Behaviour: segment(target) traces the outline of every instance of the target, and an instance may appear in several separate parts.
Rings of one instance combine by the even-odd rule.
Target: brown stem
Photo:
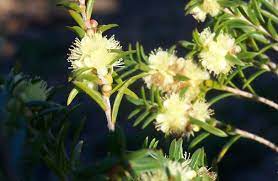
[[[253,140],[262,144],[270,148],[276,152],[278,152],[278,147],[273,143],[268,140],[265,139],[261,137],[256,135],[240,129],[236,129],[235,128],[234,133],[236,133],[236,134],[248,139]]]
[[[273,101],[270,100],[263,97],[257,96],[252,94],[248,92],[247,92],[237,89],[229,87],[225,86],[227,87],[222,87],[221,90],[229,92],[234,94],[237,95],[247,98],[251,99],[258,102],[265,104],[277,110],[278,110],[278,104]]]
[[[114,131],[115,130],[115,126],[112,122],[111,111],[111,106],[109,97],[105,96],[103,96],[104,103],[106,104],[106,108],[105,112],[107,120],[107,124],[108,128],[110,131]]]

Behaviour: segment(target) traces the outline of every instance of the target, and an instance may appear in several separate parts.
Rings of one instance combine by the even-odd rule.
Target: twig
[[[220,90],[226,91],[234,94],[237,95],[247,98],[251,99],[255,101],[260,102],[269,106],[277,110],[278,110],[278,104],[273,101],[270,100],[263,97],[257,96],[252,94],[248,92],[247,92],[237,89],[225,86],[226,87],[221,87]]]
[[[268,68],[274,73],[277,75],[278,75],[278,68],[277,64],[271,61],[267,63]]]
[[[222,130],[226,132],[230,135],[238,135],[242,137],[243,138],[249,139],[257,142],[266,146],[270,148],[276,152],[278,153],[278,148],[275,144],[268,140],[267,140],[264,138],[249,132],[236,128],[230,125],[220,121],[216,120],[216,124],[215,126]]]
[[[235,128],[237,129],[234,130],[234,134],[235,132],[236,134],[241,136],[242,137],[252,140],[253,140],[262,144],[270,148],[276,152],[278,152],[278,147],[273,143],[268,140],[265,139],[261,137],[256,135],[240,129]]]
[[[112,122],[111,111],[111,106],[109,97],[105,96],[103,96],[103,99],[106,105],[106,108],[105,112],[107,120],[107,124],[108,128],[110,131],[114,131],[115,130],[115,126]]]

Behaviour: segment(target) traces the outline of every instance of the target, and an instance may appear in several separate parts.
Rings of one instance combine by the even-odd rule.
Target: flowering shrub
[[[192,34],[192,41],[180,41],[177,45],[168,49],[157,48],[148,54],[145,53],[143,46],[137,43],[134,50],[132,44],[127,51],[114,36],[108,37],[105,32],[117,26],[116,24],[100,25],[92,17],[94,0],[65,1],[57,4],[66,8],[72,18],[76,21],[77,25],[68,28],[78,36],[69,48],[68,57],[68,66],[71,72],[68,80],[74,87],[69,94],[66,107],[53,102],[51,98],[53,88],[48,88],[47,83],[37,78],[31,78],[13,70],[2,86],[2,90],[5,94],[7,102],[6,108],[7,124],[12,129],[18,126],[12,124],[19,117],[25,121],[23,125],[29,129],[26,136],[31,138],[30,147],[36,147],[41,159],[50,170],[61,180],[115,180],[164,181],[170,180],[195,181],[213,181],[217,179],[216,165],[222,160],[229,148],[241,138],[247,138],[264,145],[278,153],[278,148],[275,144],[263,138],[230,125],[223,120],[217,120],[215,111],[210,107],[221,100],[231,96],[236,96],[267,105],[271,109],[278,109],[278,104],[271,100],[258,96],[252,86],[252,82],[263,73],[270,72],[277,75],[277,66],[266,53],[270,50],[277,51],[278,36],[275,27],[278,23],[277,2],[269,0],[252,0],[248,1],[234,0],[190,0],[185,7],[186,14],[190,14],[199,22],[208,22],[203,30],[194,30]],[[109,155],[106,159],[90,166],[83,165],[80,161],[83,144],[89,144],[78,138],[84,124],[84,119],[80,118],[79,125],[73,129],[74,135],[71,139],[71,146],[67,146],[67,132],[71,129],[70,122],[71,115],[79,106],[70,106],[72,102],[80,93],[86,93],[88,97],[97,103],[104,112],[110,132]],[[126,118],[134,121],[134,126],[140,126],[144,129],[152,124],[155,131],[164,134],[167,139],[176,138],[171,141],[168,152],[160,147],[159,140],[146,138],[141,149],[134,151],[127,151],[125,137],[121,129],[117,124],[119,111],[124,97],[129,103],[134,105],[134,109]],[[210,135],[230,138],[211,165],[206,161],[205,148],[195,148],[203,141],[207,139]],[[179,58],[176,46],[186,48],[186,55]],[[189,144],[188,150],[196,149],[192,154],[183,151],[185,139]],[[141,86],[140,93],[133,91],[133,85],[137,81]],[[218,94],[209,100],[207,95],[216,89]],[[253,69],[255,73],[248,77],[244,74],[247,69]]]

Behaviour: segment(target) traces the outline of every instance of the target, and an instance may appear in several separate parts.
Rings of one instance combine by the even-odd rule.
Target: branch
[[[271,71],[277,75],[278,75],[278,68],[277,64],[271,61],[267,63],[267,65],[270,70]]]
[[[218,90],[226,91],[242,97],[248,98],[253,100],[267,105],[277,110],[278,110],[278,104],[271,100],[267,99],[266,98],[254,95],[248,92],[247,92],[237,89],[225,86],[223,87],[222,87]]]
[[[106,108],[105,112],[107,120],[107,124],[108,128],[110,131],[114,131],[115,130],[115,126],[112,122],[111,111],[112,113],[111,108],[111,106],[109,97],[108,97],[104,95],[103,98],[104,101],[106,105]]]
[[[230,135],[238,135],[244,138],[246,138],[255,141],[268,147],[274,151],[278,153],[278,148],[275,144],[268,140],[252,133],[236,128],[228,124],[221,122],[215,119],[216,127],[226,132]]]
[[[256,135],[240,129],[235,128],[237,129],[234,130],[234,134],[235,132],[236,134],[248,139],[253,140],[262,144],[270,148],[276,152],[278,153],[278,147],[273,143],[268,140],[265,139],[261,137]]]

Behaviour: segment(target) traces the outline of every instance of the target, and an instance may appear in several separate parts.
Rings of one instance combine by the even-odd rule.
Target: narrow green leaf
[[[250,77],[245,83],[242,88],[244,89],[249,85],[258,77],[264,73],[268,71],[266,70],[261,70],[257,72]]]
[[[101,25],[98,27],[98,31],[102,32],[103,33],[111,29],[120,26],[116,24],[109,24],[107,25]]]
[[[75,77],[75,78],[77,81],[81,81],[86,80],[91,83],[97,84],[101,81],[100,80],[95,74],[91,74],[85,73],[83,74],[81,74]]]
[[[278,37],[276,29],[273,25],[271,21],[271,19],[269,19],[267,25],[268,30],[273,37],[273,38],[277,40]]]
[[[226,55],[227,60],[236,65],[243,66],[246,64],[240,60],[237,56],[230,55]]]
[[[133,77],[132,77],[127,81],[125,83],[120,89],[115,99],[114,106],[113,104],[112,117],[112,123],[115,123],[117,118],[118,113],[120,105],[121,102],[125,91],[129,86],[139,79],[140,79],[146,76],[147,75],[146,73],[142,73],[142,74],[137,75]]]
[[[92,13],[93,13],[93,9],[95,1],[96,0],[88,0],[86,6],[86,13],[87,19],[91,19]]]
[[[258,55],[258,53],[256,52],[243,52],[238,54],[238,58],[241,59],[245,60],[248,59],[252,59]]]
[[[78,166],[80,161],[80,157],[84,141],[81,140],[75,147],[70,161],[71,162],[71,166],[76,169]]]
[[[143,46],[140,46],[140,52],[142,57],[145,62],[148,62],[148,58],[145,53]]]
[[[205,122],[198,120],[194,118],[191,118],[190,121],[193,124],[197,124],[195,125],[199,126],[210,133],[220,137],[227,137],[227,134],[223,131]]]
[[[146,106],[150,106],[149,105],[147,101],[144,87],[141,87],[141,95],[144,102]]]
[[[254,11],[254,9],[251,5],[253,4],[249,3],[251,4],[248,4],[247,13],[248,13],[248,17],[251,21],[251,22],[257,26],[261,24],[260,23],[259,20],[258,20],[256,15]]]
[[[85,29],[85,25],[83,20],[80,14],[72,10],[70,10],[68,11],[71,16],[82,29]]]
[[[231,140],[226,143],[220,152],[218,156],[217,160],[218,164],[223,158],[227,152],[234,143],[239,140],[241,136],[237,135],[238,136],[234,136]]]
[[[263,23],[265,22],[263,17],[261,13],[261,8],[260,8],[258,3],[257,0],[252,0],[252,1],[254,8],[255,13],[259,20]]]
[[[149,143],[148,139],[149,141],[149,137],[147,136],[144,141],[142,146],[144,149],[148,148]]]
[[[133,98],[134,99],[139,99],[139,97],[135,94],[137,93],[135,93],[129,89],[127,88],[124,92],[124,94],[128,96]]]
[[[273,20],[277,25],[278,22],[278,16],[276,16],[268,11],[264,10],[261,10],[262,14],[269,19]]]
[[[239,36],[236,40],[236,44],[238,44],[243,41],[247,39],[253,34],[257,34],[259,33],[255,31],[252,31],[245,33]]]
[[[156,101],[161,109],[162,106],[163,107],[162,99],[160,95],[160,93],[158,89],[156,89],[155,93],[155,97]]]
[[[271,2],[268,0],[261,0],[262,3],[272,12],[277,16],[278,16],[278,12],[276,7],[273,1]]]
[[[228,97],[233,96],[235,95],[231,93],[224,93],[222,94],[221,94],[211,99],[208,103],[210,105],[212,105],[221,100]]]
[[[176,139],[173,140],[170,145],[169,150],[169,157],[170,159],[178,161],[179,160],[182,158],[183,158],[184,153],[183,152],[183,141],[180,137],[180,139],[176,141]]]
[[[156,147],[158,143],[158,141],[154,138],[153,138],[148,147],[150,149],[156,149]]]
[[[81,28],[78,26],[67,26],[67,28],[75,33],[79,38],[83,38],[85,34],[85,31]]]
[[[104,111],[106,110],[106,106],[104,102],[103,101],[101,94],[93,89],[90,88],[90,86],[89,88],[87,84],[82,82],[75,81],[73,82],[75,86],[76,86],[80,89],[82,90],[92,98]]]
[[[75,128],[75,129],[73,134],[71,146],[71,152],[70,152],[72,156],[75,147],[78,143],[80,136],[81,133],[85,125],[85,123],[86,117],[83,117],[80,121],[78,125],[73,127]]]
[[[73,88],[69,95],[67,101],[67,105],[68,107],[77,95],[79,92],[78,90],[74,88],[74,90]]]
[[[194,43],[187,41],[183,40],[185,41],[181,41],[179,42],[181,46],[187,49],[193,49],[195,45]]]
[[[140,54],[141,54],[140,50],[140,46],[139,42],[136,42],[136,48],[137,60],[140,62],[142,62],[142,58]]]
[[[138,109],[133,110],[128,116],[128,119],[130,119],[137,115],[137,114],[142,110],[138,108]]]
[[[69,2],[68,0],[64,0],[59,2],[58,1],[57,6],[62,6],[68,9],[70,9],[76,11],[78,13],[82,12],[81,11],[80,7],[78,6],[79,5],[73,2]]]
[[[191,149],[195,147],[196,146],[210,135],[210,133],[203,133],[197,136],[197,137],[192,140],[189,146],[189,149]]]
[[[199,46],[202,46],[202,43],[199,36],[199,33],[196,28],[193,32],[193,39],[195,43]]]
[[[137,126],[151,113],[147,110],[141,114],[135,121],[133,125],[133,126]]]
[[[133,104],[137,106],[141,106],[146,104],[145,103],[143,99],[136,98],[138,99],[128,96],[126,96],[126,99]]]
[[[157,115],[157,113],[154,113],[148,117],[145,121],[142,127],[142,129],[146,128],[152,121],[156,119]]]
[[[199,148],[201,149],[196,150],[191,157],[190,167],[195,170],[197,170],[202,167],[205,166],[205,153],[203,148]]]

